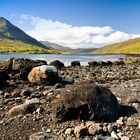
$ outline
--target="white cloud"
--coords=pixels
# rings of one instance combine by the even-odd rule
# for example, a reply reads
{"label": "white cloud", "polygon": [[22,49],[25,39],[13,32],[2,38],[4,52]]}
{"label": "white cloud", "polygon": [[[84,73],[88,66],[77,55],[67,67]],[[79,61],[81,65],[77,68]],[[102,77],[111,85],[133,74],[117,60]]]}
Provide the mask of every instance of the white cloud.
{"label": "white cloud", "polygon": [[45,19],[39,17],[35,17],[30,15],[24,15],[26,14],[22,15],[21,16],[20,23],[25,23],[29,22],[29,24],[33,26],[33,29],[26,32],[28,33],[28,34],[37,39],[41,41],[48,41],[62,45],[68,47],[76,48],[83,47],[83,48],[90,47],[98,47],[113,43],[122,41],[138,37],[140,37],[140,35],[133,34],[129,34],[119,31],[117,31],[113,29],[109,26],[100,27],[88,26],[74,26],[64,23],[58,21],[54,21]]}

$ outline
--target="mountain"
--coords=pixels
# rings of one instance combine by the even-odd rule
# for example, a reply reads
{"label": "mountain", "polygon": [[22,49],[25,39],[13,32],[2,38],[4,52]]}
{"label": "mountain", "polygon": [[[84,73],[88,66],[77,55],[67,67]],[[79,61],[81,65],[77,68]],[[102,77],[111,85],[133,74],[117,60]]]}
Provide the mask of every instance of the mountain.
{"label": "mountain", "polygon": [[94,52],[95,48],[76,48],[78,49],[74,49],[70,52],[72,53],[83,54],[90,54],[93,50]]}
{"label": "mountain", "polygon": [[92,52],[93,53],[116,53],[131,54],[135,54],[140,53],[140,38],[134,38],[136,39],[131,39],[123,42],[117,43],[102,47],[103,48],[99,48]]}
{"label": "mountain", "polygon": [[17,27],[15,26],[6,19],[2,17],[0,17],[0,52],[2,53],[3,51],[12,52],[12,51],[17,52],[25,52],[29,50],[30,52],[35,51],[37,51],[37,53],[41,52],[44,53],[42,52],[47,53],[49,48],[42,44],[40,42],[28,35],[23,31]]}
{"label": "mountain", "polygon": [[51,49],[54,49],[58,51],[58,52],[65,53],[73,54],[80,53],[89,53],[95,50],[94,48],[81,48],[73,49],[69,47],[65,47],[54,43],[51,43],[47,41],[41,41],[41,43],[47,46]]}
{"label": "mountain", "polygon": [[51,43],[47,41],[41,41],[42,45],[43,43],[44,45],[49,47],[50,48],[57,49],[55,50],[67,51],[71,51],[72,49],[68,47],[66,47],[53,43]]}

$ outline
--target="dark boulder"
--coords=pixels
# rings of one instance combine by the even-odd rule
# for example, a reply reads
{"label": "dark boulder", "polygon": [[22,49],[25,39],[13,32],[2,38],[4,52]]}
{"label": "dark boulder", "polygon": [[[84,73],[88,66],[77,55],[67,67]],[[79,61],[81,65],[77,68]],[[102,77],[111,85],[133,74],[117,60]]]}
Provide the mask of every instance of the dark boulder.
{"label": "dark boulder", "polygon": [[113,61],[113,65],[124,65],[125,64],[124,61]]}
{"label": "dark boulder", "polygon": [[81,66],[80,61],[72,61],[71,64],[71,66]]}
{"label": "dark boulder", "polygon": [[99,61],[98,60],[97,65],[101,66],[105,66],[107,64],[103,61]]}
{"label": "dark boulder", "polygon": [[119,65],[119,61],[113,61],[113,65]]}
{"label": "dark boulder", "polygon": [[120,61],[120,65],[124,65],[125,64],[124,61]]}
{"label": "dark boulder", "polygon": [[91,61],[87,63],[89,64],[87,65],[92,66],[97,66],[97,61]]}
{"label": "dark boulder", "polygon": [[106,61],[105,64],[107,66],[114,64],[110,61]]}
{"label": "dark boulder", "polygon": [[50,62],[50,65],[54,66],[58,69],[60,69],[64,67],[64,63],[63,63],[58,60],[53,60],[55,61]]}
{"label": "dark boulder", "polygon": [[100,86],[95,85],[91,82],[85,82],[87,83],[82,83],[78,85],[69,86],[62,90],[60,94],[60,98],[56,99],[53,104],[52,114],[52,118],[55,123],[75,119],[86,120],[105,121],[113,121],[117,119],[119,114],[119,105],[117,100],[115,96],[108,88]]}

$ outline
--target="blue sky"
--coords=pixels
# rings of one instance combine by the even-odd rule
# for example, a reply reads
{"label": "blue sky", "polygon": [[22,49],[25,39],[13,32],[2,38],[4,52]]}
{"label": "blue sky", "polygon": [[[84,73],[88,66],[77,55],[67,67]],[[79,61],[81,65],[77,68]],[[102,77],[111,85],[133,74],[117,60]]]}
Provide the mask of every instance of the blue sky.
{"label": "blue sky", "polygon": [[[130,38],[134,38],[133,34],[138,36],[140,33],[140,20],[139,16],[140,10],[140,0],[0,0],[0,16],[4,17],[11,21],[14,24],[22,29],[30,35],[40,40],[47,40],[58,43],[62,45],[72,46],[81,45],[81,47],[87,45],[87,47],[97,46],[102,46],[102,45],[111,43],[112,41],[111,39],[106,42],[105,37],[108,37],[110,34],[114,39],[113,33],[117,32],[119,34],[116,35],[124,37],[115,40],[112,42],[117,42],[125,40]],[[73,44],[68,43],[62,35],[58,34],[59,38],[55,38],[54,35],[47,36],[43,36],[39,35],[39,31],[42,31],[44,29],[48,29],[48,33],[54,33],[57,33],[53,30],[66,25],[63,24],[70,25],[64,28],[68,29],[62,32],[66,35],[66,33],[70,33],[67,38],[71,38],[69,39],[72,40]],[[75,27],[78,27],[80,31],[83,30],[81,34],[86,30],[86,33],[76,38],[75,36],[75,40],[78,38],[78,41],[74,41],[74,36],[71,36],[73,29],[75,34],[79,30]],[[104,30],[104,27],[110,27],[109,32],[97,33],[94,28],[89,29],[88,27],[98,27]],[[45,26],[42,30],[37,28],[40,22],[40,26]],[[52,32],[51,32],[50,28],[46,28],[51,24],[52,24],[51,28],[53,28]],[[37,19],[33,24],[33,17]],[[116,31],[118,31],[126,34],[120,34]],[[102,44],[97,42],[101,40]],[[60,22],[58,26],[56,22]],[[84,39],[81,40],[79,39],[80,37]],[[48,23],[49,19],[52,21]],[[83,29],[86,25],[86,29]],[[83,45],[79,44],[83,42]],[[93,41],[93,39],[96,40],[97,41]],[[83,40],[87,39],[88,41]],[[44,32],[41,33],[45,34]],[[25,17],[26,14],[26,19]],[[38,36],[37,34],[38,31]],[[99,36],[94,36],[97,35]],[[62,36],[62,41],[61,39]]]}

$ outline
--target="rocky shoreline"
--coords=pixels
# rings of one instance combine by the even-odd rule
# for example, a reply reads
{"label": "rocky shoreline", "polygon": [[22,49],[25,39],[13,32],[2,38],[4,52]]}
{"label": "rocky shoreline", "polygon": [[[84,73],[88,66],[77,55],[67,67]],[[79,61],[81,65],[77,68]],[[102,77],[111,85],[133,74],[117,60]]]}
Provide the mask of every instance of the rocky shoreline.
{"label": "rocky shoreline", "polygon": [[[55,61],[47,65],[47,62],[41,60],[19,59],[12,58],[8,60],[0,61],[0,136],[0,140],[54,140],[73,140],[77,139],[94,140],[140,140],[140,64],[138,59],[135,63],[125,63],[125,61],[105,62],[89,62],[89,66],[80,66],[80,62],[76,61],[71,63],[71,66],[65,67],[63,63],[59,61]],[[62,120],[59,122],[55,122],[55,120]]]}

